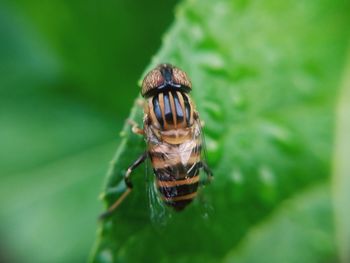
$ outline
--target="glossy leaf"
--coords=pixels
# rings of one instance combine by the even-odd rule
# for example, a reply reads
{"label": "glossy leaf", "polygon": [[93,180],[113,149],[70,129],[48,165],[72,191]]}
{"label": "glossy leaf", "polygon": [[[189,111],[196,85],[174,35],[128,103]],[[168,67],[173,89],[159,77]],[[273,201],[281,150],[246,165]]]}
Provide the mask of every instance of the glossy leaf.
{"label": "glossy leaf", "polygon": [[[348,4],[328,0],[300,2],[290,1],[184,1],[176,11],[176,20],[165,37],[161,48],[147,70],[162,62],[170,62],[185,70],[192,79],[194,99],[201,117],[206,123],[205,129],[209,163],[214,172],[215,182],[201,192],[210,209],[208,216],[202,217],[203,202],[199,201],[181,213],[175,214],[167,225],[162,227],[150,223],[145,186],[151,175],[144,177],[144,167],[137,170],[132,177],[136,188],[110,219],[100,223],[98,236],[92,257],[92,262],[217,262],[223,259],[227,253],[236,247],[253,226],[265,218],[289,196],[295,196],[305,188],[329,178],[334,118],[334,102],[347,45],[349,19],[346,10]],[[126,126],[122,132],[122,143],[118,149],[107,178],[106,193],[120,182],[126,169],[146,149],[143,139],[130,133],[130,127]],[[134,106],[130,117],[141,124],[142,110]],[[117,198],[118,194],[104,194],[108,207]],[[335,257],[335,252],[330,247],[329,258]]]}
{"label": "glossy leaf", "polygon": [[235,262],[250,262],[273,263],[277,262],[300,263],[327,262],[332,260],[335,248],[331,198],[329,189],[324,186],[318,186],[301,193],[296,197],[284,202],[277,208],[275,212],[256,226],[250,229],[246,236],[242,240],[239,245],[228,254],[224,262],[228,263]]}

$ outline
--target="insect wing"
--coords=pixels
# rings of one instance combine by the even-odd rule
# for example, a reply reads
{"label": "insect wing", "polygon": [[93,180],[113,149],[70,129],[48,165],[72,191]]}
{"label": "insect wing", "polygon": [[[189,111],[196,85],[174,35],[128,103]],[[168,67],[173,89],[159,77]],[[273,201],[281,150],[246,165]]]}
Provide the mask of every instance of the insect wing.
{"label": "insect wing", "polygon": [[206,173],[205,184],[209,182],[212,176],[213,176],[211,171],[207,165],[208,162],[206,161],[208,160],[207,155],[207,151],[205,138],[203,130],[203,127],[200,120],[198,119],[195,123],[196,126],[199,131],[199,133],[201,144],[201,154],[202,168],[207,171],[205,171]]}
{"label": "insect wing", "polygon": [[[200,187],[197,200],[199,203],[199,209],[203,219],[208,220],[213,216],[214,212],[214,210],[210,196],[206,195],[203,194],[202,188],[206,186],[211,180],[212,174],[208,167],[204,168],[204,166],[207,166],[207,154],[205,138],[203,131],[203,128],[201,122],[198,118],[195,122],[195,128],[196,132],[194,132],[194,138],[200,141],[200,149],[201,153],[200,157],[202,165],[201,168],[202,173],[201,171]],[[207,169],[207,171],[204,170]]]}
{"label": "insect wing", "polygon": [[199,120],[194,122],[191,139],[176,146],[167,144],[157,140],[151,130],[147,133],[150,152],[153,157],[159,159],[158,163],[161,168],[156,168],[159,180],[156,186],[155,174],[151,171],[152,166],[148,161],[147,166],[147,189],[149,200],[151,221],[157,224],[165,225],[175,211],[165,204],[172,206],[177,210],[181,210],[194,199],[199,199],[197,203],[199,202],[199,208],[202,215],[208,215],[207,210],[208,204],[201,195],[196,198],[198,187],[201,183],[207,180],[206,178],[200,180],[200,171],[202,167],[202,161],[206,161],[206,155],[204,139],[201,126]]}
{"label": "insect wing", "polygon": [[166,225],[168,221],[171,217],[171,212],[161,199],[155,183],[155,176],[153,173],[151,164],[149,158],[146,162],[146,188],[148,197],[151,222],[157,226],[159,226]]}

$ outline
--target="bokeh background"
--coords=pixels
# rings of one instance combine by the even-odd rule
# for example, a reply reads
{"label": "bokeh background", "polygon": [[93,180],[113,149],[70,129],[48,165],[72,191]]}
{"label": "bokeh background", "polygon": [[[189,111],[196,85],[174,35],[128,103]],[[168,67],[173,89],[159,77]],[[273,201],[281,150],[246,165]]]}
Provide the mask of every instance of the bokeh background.
{"label": "bokeh background", "polygon": [[120,129],[138,92],[137,81],[153,55],[160,46],[162,35],[173,19],[175,0],[163,1],[82,1],[78,0],[70,1],[52,0],[48,1],[2,0],[0,4],[0,262],[86,262],[95,237],[97,216],[102,210],[102,205],[98,198],[103,186],[106,170],[118,144]]}
{"label": "bokeh background", "polygon": [[[297,263],[350,262],[349,169],[350,99],[349,16],[350,5],[349,1],[319,0],[310,1],[276,0],[183,0],[175,9],[176,1],[69,0],[1,0],[0,5],[0,262],[86,262],[90,256],[92,262],[208,262]],[[169,222],[161,227],[151,220],[144,179],[151,180],[143,168],[135,171],[135,191],[112,217],[97,225],[97,217],[104,208],[98,197],[101,193],[106,204],[110,204],[119,196],[118,187],[126,167],[144,150],[144,139],[131,133],[127,126],[121,131],[139,90],[137,83],[145,69],[165,61],[176,64],[187,72],[195,85],[192,94],[202,118],[206,123],[205,131],[209,164],[215,173],[215,183],[203,189],[204,205],[199,198],[182,213],[174,214]],[[132,111],[136,121],[142,120],[142,110],[134,107]]]}

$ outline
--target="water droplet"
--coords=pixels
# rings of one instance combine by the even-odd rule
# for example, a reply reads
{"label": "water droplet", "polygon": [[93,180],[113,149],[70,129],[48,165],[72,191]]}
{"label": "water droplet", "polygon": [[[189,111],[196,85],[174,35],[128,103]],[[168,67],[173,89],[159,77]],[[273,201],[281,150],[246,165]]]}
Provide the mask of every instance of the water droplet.
{"label": "water droplet", "polygon": [[219,53],[208,51],[203,51],[198,53],[197,60],[198,64],[199,64],[213,70],[223,70],[225,65],[224,59]]}
{"label": "water droplet", "polygon": [[126,132],[125,131],[121,131],[119,135],[121,136],[119,137],[123,137],[122,138],[126,136]]}
{"label": "water droplet", "polygon": [[195,26],[192,26],[190,30],[191,30],[191,36],[198,41],[202,40],[204,36],[203,30],[201,26],[197,25],[193,25]]}
{"label": "water droplet", "polygon": [[218,150],[219,146],[217,142],[215,140],[208,136],[206,136],[206,146],[208,151],[211,152],[216,152]]}
{"label": "water droplet", "polygon": [[268,166],[264,165],[262,165],[259,169],[259,174],[261,179],[264,184],[269,185],[274,185],[275,183],[275,176],[272,171]]}
{"label": "water droplet", "polygon": [[235,169],[235,171],[234,169],[230,175],[230,179],[235,183],[238,184],[242,184],[244,179],[242,174],[239,170]]}
{"label": "water droplet", "polygon": [[108,263],[113,262],[113,255],[111,251],[112,250],[106,249],[105,249],[100,253],[99,258],[99,259],[101,262]]}
{"label": "water droplet", "polygon": [[273,137],[277,142],[287,145],[290,144],[291,139],[291,135],[290,134],[286,128],[279,125],[277,125],[274,123],[269,122],[265,122],[264,125],[263,129],[264,129],[266,133]]}
{"label": "water droplet", "polygon": [[216,3],[214,8],[214,12],[218,14],[216,15],[222,16],[228,14],[229,10],[230,10],[228,5],[226,5],[228,4],[223,2],[220,2]]}
{"label": "water droplet", "polygon": [[214,103],[209,101],[205,101],[207,102],[203,103],[203,106],[206,110],[213,118],[217,119],[221,119],[223,117],[222,110],[218,103]]}
{"label": "water droplet", "polygon": [[[246,106],[246,101],[239,93],[238,95],[236,91],[231,97],[232,99],[232,103],[234,107],[240,109],[244,108],[245,104]],[[235,87],[233,87],[229,90],[235,90]]]}

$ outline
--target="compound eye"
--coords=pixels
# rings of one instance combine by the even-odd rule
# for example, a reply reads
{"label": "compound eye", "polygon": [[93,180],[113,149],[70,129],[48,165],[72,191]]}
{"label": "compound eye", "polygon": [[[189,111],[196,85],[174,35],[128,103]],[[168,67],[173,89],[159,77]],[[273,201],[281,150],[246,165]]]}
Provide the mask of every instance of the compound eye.
{"label": "compound eye", "polygon": [[141,93],[143,97],[147,92],[148,92],[151,90],[160,86],[164,83],[164,79],[159,69],[160,68],[156,68],[152,70],[145,76],[145,77],[142,83],[142,88]]}
{"label": "compound eye", "polygon": [[174,67],[172,72],[173,76],[173,79],[174,83],[184,86],[190,89],[192,88],[192,86],[191,82],[188,77],[186,73],[178,68]]}
{"label": "compound eye", "polygon": [[149,91],[160,89],[166,87],[171,87],[184,90],[187,92],[191,91],[192,86],[191,82],[188,77],[186,73],[180,69],[169,64],[161,64],[154,69],[149,72],[145,77],[142,83],[142,88],[141,92],[142,96],[147,96],[153,92]]}

